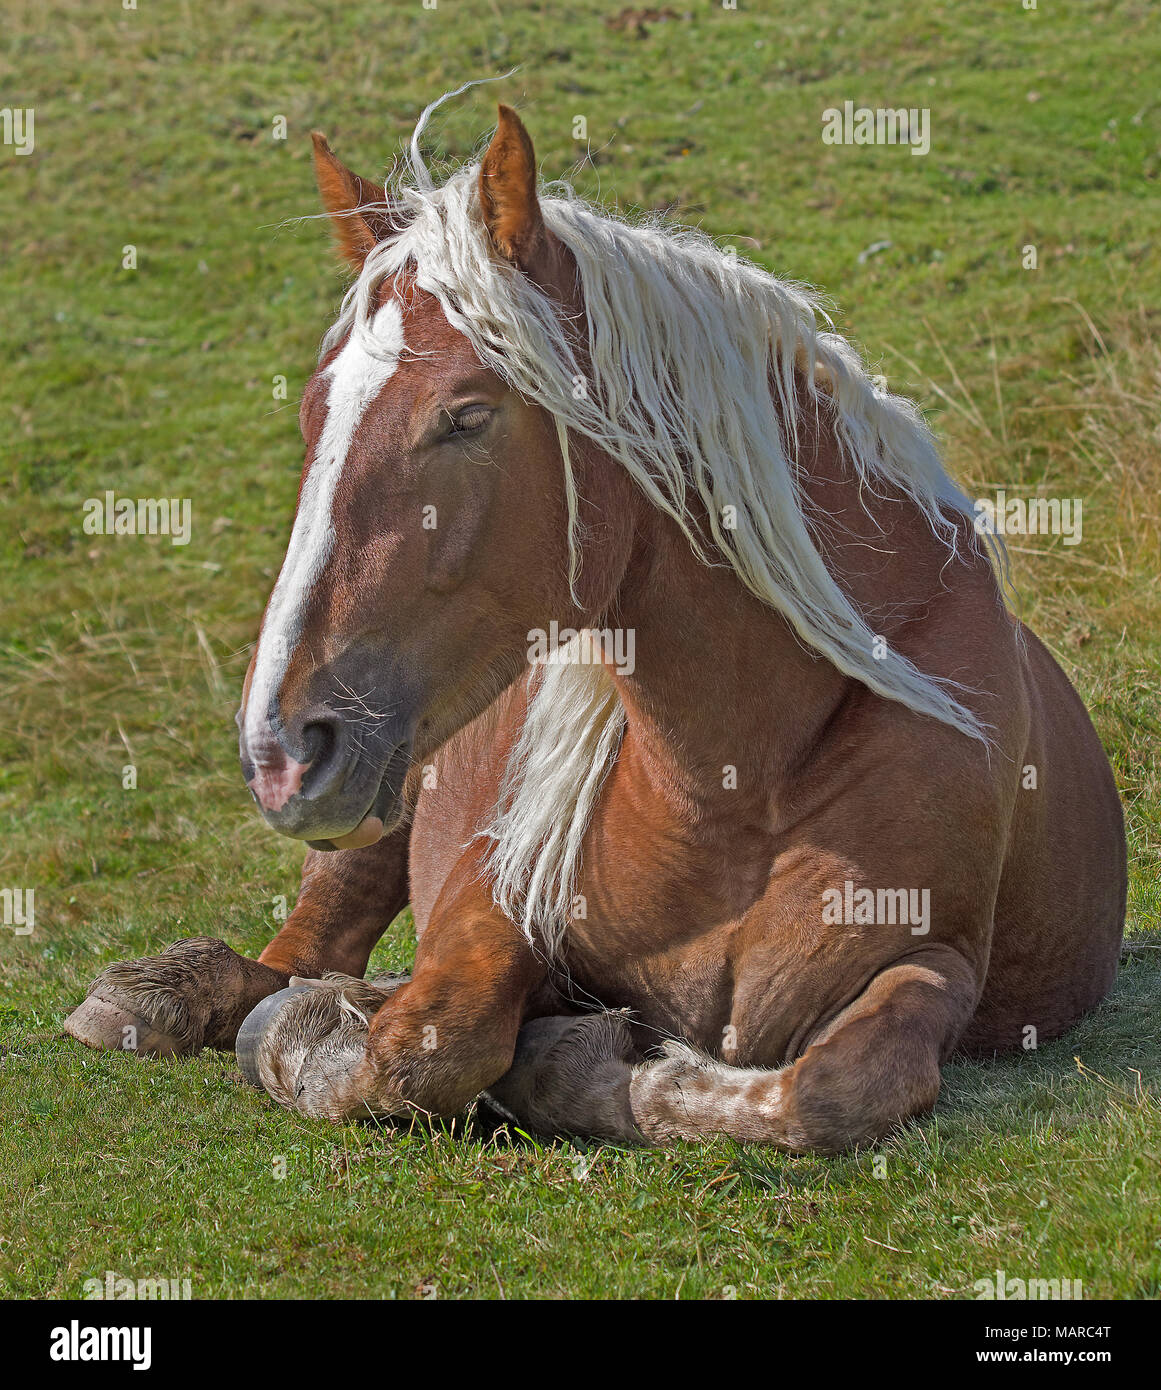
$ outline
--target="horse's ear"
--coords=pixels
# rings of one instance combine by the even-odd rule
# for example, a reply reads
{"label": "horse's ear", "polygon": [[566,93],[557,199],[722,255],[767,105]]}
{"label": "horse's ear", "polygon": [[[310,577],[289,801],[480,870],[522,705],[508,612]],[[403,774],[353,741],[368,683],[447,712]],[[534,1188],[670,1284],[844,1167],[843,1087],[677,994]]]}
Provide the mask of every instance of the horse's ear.
{"label": "horse's ear", "polygon": [[324,208],[330,215],[340,250],[345,259],[358,271],[369,251],[394,230],[382,187],[353,173],[335,156],[322,132],[314,131],[312,135],[314,169]]}
{"label": "horse's ear", "polygon": [[536,165],[532,141],[518,115],[510,106],[499,104],[499,125],[480,164],[479,189],[485,223],[494,245],[509,260],[526,270],[543,239],[544,227],[536,191]]}

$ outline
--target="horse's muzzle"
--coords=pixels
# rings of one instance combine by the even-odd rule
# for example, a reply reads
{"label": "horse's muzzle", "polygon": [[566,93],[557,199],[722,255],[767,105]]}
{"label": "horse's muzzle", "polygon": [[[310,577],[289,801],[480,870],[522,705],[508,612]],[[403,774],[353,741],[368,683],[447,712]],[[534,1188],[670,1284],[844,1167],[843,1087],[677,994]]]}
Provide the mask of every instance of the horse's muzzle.
{"label": "horse's muzzle", "polygon": [[403,814],[402,789],[409,761],[409,748],[404,742],[382,750],[365,747],[341,716],[328,708],[315,708],[299,724],[299,730],[267,728],[258,739],[248,738],[244,727],[240,739],[240,756],[244,777],[268,825],[283,834],[306,841],[319,850],[356,848],[373,843],[396,824]]}

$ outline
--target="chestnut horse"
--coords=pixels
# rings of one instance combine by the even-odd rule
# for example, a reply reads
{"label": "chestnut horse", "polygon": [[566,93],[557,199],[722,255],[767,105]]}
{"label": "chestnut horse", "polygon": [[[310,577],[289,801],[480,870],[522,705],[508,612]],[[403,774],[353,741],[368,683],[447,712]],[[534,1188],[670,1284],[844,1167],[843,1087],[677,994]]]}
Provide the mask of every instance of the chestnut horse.
{"label": "chestnut horse", "polygon": [[[1057,1036],[1105,996],[1114,978],[1127,894],[1123,820],[1111,770],[1081,701],[1045,648],[1004,605],[1003,558],[945,472],[915,407],[875,385],[849,342],[819,326],[814,298],[690,230],[622,220],[538,187],[532,144],[516,113],[506,106],[485,156],[436,185],[418,153],[385,190],[350,172],[315,135],[317,181],[342,250],[357,274],[301,403],[306,462],[286,560],[266,610],[239,712],[243,772],[270,826],[310,843],[296,909],[256,962],[207,937],[177,943],[159,957],[108,967],[66,1026],[81,1041],[156,1055],[232,1047],[246,1014],[297,977],[306,982],[267,1021],[255,1062],[259,1079],[280,1103],[326,1118],[458,1113],[481,1093],[528,1129],[648,1144],[720,1133],[793,1151],[832,1151],[877,1137],[936,1102],[942,1062],[956,1049],[985,1054]],[[410,980],[362,981],[373,944],[409,900],[419,939]]]}

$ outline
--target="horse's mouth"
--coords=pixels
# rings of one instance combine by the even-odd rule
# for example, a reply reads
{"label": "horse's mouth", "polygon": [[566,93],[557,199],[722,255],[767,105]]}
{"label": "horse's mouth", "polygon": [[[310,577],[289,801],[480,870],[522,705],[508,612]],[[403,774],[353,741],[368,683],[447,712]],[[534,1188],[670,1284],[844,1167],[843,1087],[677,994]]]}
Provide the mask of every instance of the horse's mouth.
{"label": "horse's mouth", "polygon": [[333,838],[328,841],[307,841],[312,848],[323,850],[345,850],[363,848],[374,844],[383,836],[385,828],[382,820],[376,815],[368,814],[353,831],[344,836]]}
{"label": "horse's mouth", "polygon": [[274,809],[262,805],[252,782],[251,786],[268,826],[289,837],[306,841],[311,848],[324,851],[356,849],[371,845],[396,828],[407,814],[402,789],[411,760],[410,745],[405,743],[396,747],[380,768],[358,759],[336,775],[332,774],[324,788],[315,787],[307,771],[300,788]]}
{"label": "horse's mouth", "polygon": [[374,844],[397,827],[404,818],[406,810],[402,795],[402,774],[396,775],[393,766],[397,760],[393,757],[380,783],[379,790],[371,807],[352,830],[344,834],[324,839],[308,839],[307,844],[313,849],[328,852],[364,848]]}

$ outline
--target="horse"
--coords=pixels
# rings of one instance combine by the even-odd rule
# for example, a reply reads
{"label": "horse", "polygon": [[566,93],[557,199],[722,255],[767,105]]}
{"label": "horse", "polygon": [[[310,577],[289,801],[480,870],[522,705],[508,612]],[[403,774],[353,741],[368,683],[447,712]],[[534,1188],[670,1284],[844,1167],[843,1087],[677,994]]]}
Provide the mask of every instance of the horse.
{"label": "horse", "polygon": [[[82,1043],[161,1056],[233,1048],[250,1011],[268,1006],[251,1056],[256,1077],[279,1104],[326,1119],[459,1115],[480,1097],[530,1132],[651,1145],[723,1135],[792,1152],[833,1153],[880,1138],[935,1105],[946,1059],[1032,1046],[1063,1033],[1105,996],[1114,980],[1126,907],[1126,841],[1113,773],[1082,701],[1046,648],[1010,610],[1002,550],[948,474],[917,406],[883,387],[805,287],[779,278],[692,228],[601,211],[561,185],[540,186],[531,136],[507,104],[483,155],[435,181],[419,146],[433,104],[419,121],[408,155],[382,186],[347,169],[317,131],[312,152],[323,207],[354,277],[301,401],[305,463],[290,540],[247,671],[238,718],[242,772],[268,825],[308,844],[297,906],[256,961],[206,936],[176,943],[158,957],[108,966],[65,1026]],[[373,945],[409,901],[418,939],[410,977],[363,980]]]}

